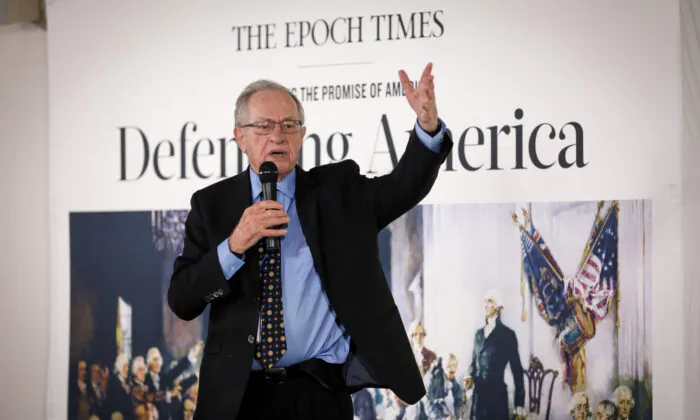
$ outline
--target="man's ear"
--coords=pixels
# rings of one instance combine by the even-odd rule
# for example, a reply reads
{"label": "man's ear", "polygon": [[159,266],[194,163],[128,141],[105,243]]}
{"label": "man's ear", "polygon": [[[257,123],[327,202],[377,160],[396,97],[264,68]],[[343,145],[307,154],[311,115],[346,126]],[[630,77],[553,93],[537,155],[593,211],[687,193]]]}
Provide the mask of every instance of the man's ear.
{"label": "man's ear", "polygon": [[246,153],[246,150],[245,145],[243,139],[243,130],[242,130],[238,127],[234,127],[233,134],[234,132],[234,137],[239,147],[243,153]]}

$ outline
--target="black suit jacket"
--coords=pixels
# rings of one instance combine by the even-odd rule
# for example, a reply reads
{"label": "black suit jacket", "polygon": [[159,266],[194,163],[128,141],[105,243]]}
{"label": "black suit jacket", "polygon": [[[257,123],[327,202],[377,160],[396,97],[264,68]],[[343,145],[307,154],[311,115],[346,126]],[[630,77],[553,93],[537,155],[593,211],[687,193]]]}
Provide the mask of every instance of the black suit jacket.
{"label": "black suit jacket", "polygon": [[525,394],[523,369],[519,354],[517,337],[514,331],[502,324],[499,316],[496,320],[496,325],[488,337],[484,337],[484,328],[479,329],[476,333],[470,370],[470,375],[473,379],[474,389],[470,418],[488,420],[509,419],[508,398],[504,377],[506,365],[510,364],[515,386],[514,407],[524,407]]}
{"label": "black suit jacket", "polygon": [[[348,161],[325,165],[305,171],[297,166],[296,199],[301,226],[312,254],[314,264],[333,309],[351,337],[351,352],[344,367],[345,381],[351,392],[367,387],[386,387],[392,389],[398,397],[409,403],[416,403],[426,392],[401,319],[380,264],[377,237],[380,230],[419,203],[429,192],[453,143],[449,132],[445,133],[439,154],[426,149],[412,129],[406,149],[393,172],[380,177],[363,177],[356,162]],[[217,256],[217,246],[230,235],[245,209],[252,204],[249,171],[239,174],[193,193],[187,220],[183,253],[175,261],[168,294],[169,305],[176,315],[185,320],[193,320],[210,304],[209,328],[200,371],[200,385],[196,415],[197,419],[235,418],[246,385],[254,354],[260,291],[257,252],[251,248],[245,253],[245,265],[228,281],[224,277]]]}
{"label": "black suit jacket", "polygon": [[109,379],[107,391],[107,395],[109,411],[109,415],[115,411],[119,411],[125,420],[133,420],[133,411],[131,391],[129,380],[126,380],[127,390],[122,385],[122,383],[116,374],[112,374]]}

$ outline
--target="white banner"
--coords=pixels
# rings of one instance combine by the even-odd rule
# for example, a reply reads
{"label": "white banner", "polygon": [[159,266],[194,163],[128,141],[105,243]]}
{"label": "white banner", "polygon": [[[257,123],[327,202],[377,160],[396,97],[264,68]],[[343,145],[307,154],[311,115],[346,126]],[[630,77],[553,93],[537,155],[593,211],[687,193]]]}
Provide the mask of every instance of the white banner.
{"label": "white banner", "polygon": [[[101,300],[122,294],[132,307],[132,351],[145,357],[149,347],[160,347],[166,361],[179,359],[207,327],[179,324],[158,300],[152,307],[118,288],[139,286],[142,296],[162,296],[182,232],[181,213],[172,213],[172,231],[151,222],[159,211],[187,211],[192,192],[247,168],[233,138],[234,101],[245,85],[261,77],[277,80],[299,95],[305,109],[307,132],[300,164],[305,168],[351,158],[370,176],[387,173],[403,151],[416,118],[400,91],[398,71],[403,68],[415,82],[428,61],[433,63],[439,114],[453,135],[453,149],[418,218],[433,223],[462,220],[459,231],[436,225],[422,232],[423,260],[416,266],[392,258],[392,283],[401,272],[403,287],[394,291],[406,323],[422,318],[430,329],[425,341],[459,355],[458,378],[468,377],[468,354],[483,314],[469,313],[477,322],[441,318],[444,296],[426,278],[441,262],[434,239],[455,243],[489,234],[488,246],[520,246],[520,234],[510,215],[530,206],[560,249],[568,274],[575,273],[600,200],[621,201],[620,239],[637,264],[620,263],[620,285],[633,276],[635,299],[650,318],[619,334],[611,324],[603,324],[604,343],[593,349],[586,368],[593,381],[589,398],[592,411],[602,399],[611,399],[622,372],[649,387],[647,412],[637,411],[636,419],[652,413],[658,418],[679,418],[684,393],[673,391],[683,375],[679,236],[680,122],[678,11],[673,2],[587,2],[579,4],[544,1],[517,3],[501,1],[384,2],[356,1],[339,4],[311,0],[254,5],[224,0],[95,2],[86,0],[54,1],[47,5],[49,32],[52,317],[48,409],[50,419],[67,418],[78,360],[94,358],[98,366],[114,369],[116,312],[102,316]],[[549,328],[533,306],[526,321],[514,316],[524,368],[535,351],[560,375],[553,395],[553,418],[566,418],[574,389],[562,386],[562,360],[554,343],[545,349],[533,337]],[[486,254],[462,261],[458,272],[482,272],[472,264],[507,257],[515,273],[504,298],[529,309],[533,293],[521,279],[519,252],[505,256]],[[161,264],[149,271],[145,253],[131,255],[137,231],[142,232]],[[631,350],[614,363],[595,364],[623,348]],[[607,316],[633,319],[640,314],[628,308]],[[448,336],[460,324],[465,343],[451,342]],[[477,286],[469,280],[456,289],[466,297]],[[147,342],[152,332],[142,319],[148,319],[163,336]],[[117,276],[107,268],[141,267]],[[404,233],[394,233],[390,243],[400,248]],[[478,228],[480,219],[493,223],[494,232]],[[636,248],[648,244],[649,259],[641,258]],[[621,308],[625,308],[625,286],[621,286]],[[423,285],[413,281],[420,271],[424,274]],[[119,255],[112,241],[125,244]],[[152,292],[143,286],[155,278]],[[647,341],[619,343],[618,338]]]}

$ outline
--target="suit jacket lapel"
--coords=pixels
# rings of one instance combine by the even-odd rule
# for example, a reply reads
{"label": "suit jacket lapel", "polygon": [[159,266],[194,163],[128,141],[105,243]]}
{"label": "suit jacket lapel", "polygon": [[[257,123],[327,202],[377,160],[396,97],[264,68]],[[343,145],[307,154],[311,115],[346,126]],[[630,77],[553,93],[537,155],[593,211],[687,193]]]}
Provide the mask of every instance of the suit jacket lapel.
{"label": "suit jacket lapel", "polygon": [[[241,174],[232,178],[232,192],[225,208],[224,220],[231,220],[232,223],[226,231],[227,236],[233,231],[247,207],[253,204],[250,179],[250,168],[246,168]],[[259,284],[259,271],[258,267],[259,261],[258,245],[252,245],[246,252],[245,259],[248,263],[243,266],[249,270],[249,278],[253,280],[254,286]],[[260,292],[260,287],[253,287],[257,294]]]}
{"label": "suit jacket lapel", "polygon": [[322,258],[318,226],[318,190],[313,179],[309,173],[297,166],[295,170],[297,171],[296,177],[295,196],[297,210],[302,230],[312,255],[315,267],[325,287],[325,276],[323,275]]}
{"label": "suit jacket lapel", "polygon": [[225,212],[225,220],[231,220],[233,224],[228,231],[229,234],[237,224],[246,208],[252,204],[252,194],[251,190],[249,169],[247,169],[237,176],[231,178],[233,184],[231,188],[233,193],[226,196],[231,197],[228,199],[224,210]]}

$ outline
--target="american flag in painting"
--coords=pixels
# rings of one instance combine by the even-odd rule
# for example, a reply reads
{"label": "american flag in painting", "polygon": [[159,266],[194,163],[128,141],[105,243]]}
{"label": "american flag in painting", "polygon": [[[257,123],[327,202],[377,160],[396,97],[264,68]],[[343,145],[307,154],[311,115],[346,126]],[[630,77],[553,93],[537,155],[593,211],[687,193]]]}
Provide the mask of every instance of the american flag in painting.
{"label": "american flag in painting", "polygon": [[564,277],[563,271],[561,269],[558,265],[551,252],[549,248],[532,222],[530,220],[530,232],[533,238],[542,251],[545,257],[550,264],[552,268],[556,273],[560,279],[563,279]]}
{"label": "american flag in painting", "polygon": [[591,248],[587,248],[588,254],[584,260],[579,273],[569,285],[575,295],[579,297],[584,306],[589,310],[596,320],[602,320],[607,314],[611,298],[616,294],[618,283],[618,203],[614,202],[607,214],[599,230],[594,228],[590,240]]}
{"label": "american flag in painting", "polygon": [[540,316],[550,325],[558,325],[566,309],[566,290],[562,273],[540,234],[531,223],[530,234],[522,227],[521,232],[521,247],[524,273],[533,296]]}

